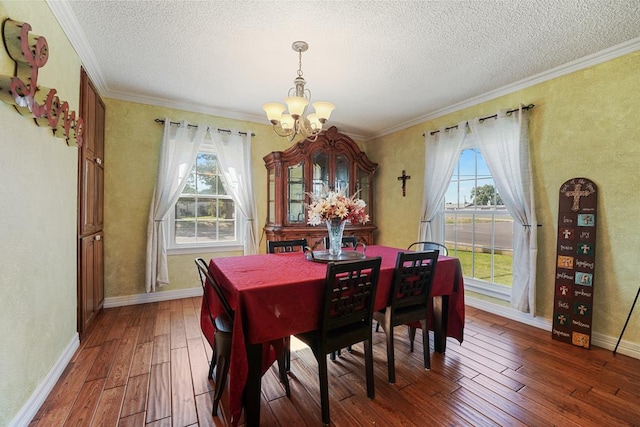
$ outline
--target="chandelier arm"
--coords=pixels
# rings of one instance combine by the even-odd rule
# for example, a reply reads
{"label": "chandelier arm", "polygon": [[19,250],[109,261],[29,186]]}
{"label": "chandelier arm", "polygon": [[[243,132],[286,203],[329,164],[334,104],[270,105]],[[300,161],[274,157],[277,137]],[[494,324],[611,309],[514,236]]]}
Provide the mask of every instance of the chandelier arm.
{"label": "chandelier arm", "polygon": [[[295,138],[296,133],[293,129],[286,131],[279,125],[274,125],[272,126],[275,134],[281,137],[290,137],[292,134]],[[278,131],[278,128],[282,129],[284,132],[282,133]]]}
{"label": "chandelier arm", "polygon": [[299,131],[305,138],[316,137],[319,135],[322,130],[323,129],[319,129],[315,130],[311,127],[307,127],[306,123],[302,122],[300,122],[298,128],[299,126]]}

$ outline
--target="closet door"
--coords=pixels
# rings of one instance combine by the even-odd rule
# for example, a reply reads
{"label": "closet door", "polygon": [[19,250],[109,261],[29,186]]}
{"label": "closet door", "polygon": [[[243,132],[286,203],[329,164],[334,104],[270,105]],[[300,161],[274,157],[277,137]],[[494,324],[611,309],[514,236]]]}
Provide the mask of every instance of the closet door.
{"label": "closet door", "polygon": [[80,116],[84,119],[85,131],[84,143],[79,150],[78,175],[78,329],[81,339],[91,325],[93,320],[102,308],[104,299],[103,280],[103,227],[104,161],[104,135],[105,109],[104,104],[85,71],[81,68],[80,93]]}

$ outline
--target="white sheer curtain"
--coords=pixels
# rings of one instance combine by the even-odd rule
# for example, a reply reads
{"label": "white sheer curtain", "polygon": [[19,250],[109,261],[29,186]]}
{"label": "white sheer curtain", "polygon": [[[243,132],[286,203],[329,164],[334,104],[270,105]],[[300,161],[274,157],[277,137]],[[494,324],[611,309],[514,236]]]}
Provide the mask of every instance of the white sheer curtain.
{"label": "white sheer curtain", "polygon": [[224,133],[222,134],[215,130],[209,132],[214,145],[217,157],[229,191],[235,202],[245,218],[244,231],[244,255],[258,254],[258,239],[257,209],[253,187],[251,155],[251,136],[249,132],[245,135],[239,134],[237,130],[232,129],[230,134]]}
{"label": "white sheer curtain", "polygon": [[457,161],[462,148],[464,139],[467,131],[465,122],[461,122],[457,126],[447,129],[443,128],[433,135],[429,132],[426,133],[425,144],[425,171],[421,221],[419,226],[418,241],[428,241],[443,242],[444,220],[442,209],[444,198],[446,192]]}
{"label": "white sheer curtain", "polygon": [[191,127],[185,122],[181,122],[178,126],[170,124],[170,118],[165,118],[164,131],[161,143],[157,179],[149,212],[147,239],[146,273],[145,282],[146,292],[154,292],[157,286],[163,286],[169,283],[166,248],[166,224],[164,220],[177,201],[185,185],[191,170],[196,160],[197,154],[206,133],[207,127],[199,124],[197,128]]}
{"label": "white sheer curtain", "polygon": [[476,118],[469,123],[472,131],[476,138],[484,159],[493,177],[497,190],[514,220],[513,265],[513,280],[511,296],[511,306],[521,311],[535,315],[535,298],[537,243],[537,228],[533,192],[533,184],[529,154],[528,129],[528,112],[521,108],[509,115],[502,109],[496,117],[483,120]]}

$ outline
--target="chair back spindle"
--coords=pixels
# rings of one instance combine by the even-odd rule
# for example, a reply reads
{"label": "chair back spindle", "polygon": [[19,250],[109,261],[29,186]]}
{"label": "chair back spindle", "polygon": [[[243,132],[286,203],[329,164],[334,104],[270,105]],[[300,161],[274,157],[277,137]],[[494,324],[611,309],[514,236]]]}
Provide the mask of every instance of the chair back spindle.
{"label": "chair back spindle", "polygon": [[431,285],[439,253],[439,251],[435,251],[399,253],[396,263],[393,291],[390,300],[390,305],[392,309],[400,314],[408,309],[413,309],[418,310],[425,307],[431,292]]}
{"label": "chair back spindle", "polygon": [[293,252],[302,252],[307,245],[306,239],[296,239],[292,240],[273,241],[269,240],[267,243],[267,253]]}
{"label": "chair back spindle", "polygon": [[[438,250],[441,255],[448,256],[448,249],[444,244],[436,242],[426,241],[418,241],[420,242],[415,242],[408,246],[407,250],[427,251],[434,250]],[[416,249],[411,249],[414,248]]]}
{"label": "chair back spindle", "polygon": [[342,328],[370,327],[373,308],[379,273],[380,258],[363,261],[329,263],[327,270],[325,296],[324,317],[323,315],[325,335]]}

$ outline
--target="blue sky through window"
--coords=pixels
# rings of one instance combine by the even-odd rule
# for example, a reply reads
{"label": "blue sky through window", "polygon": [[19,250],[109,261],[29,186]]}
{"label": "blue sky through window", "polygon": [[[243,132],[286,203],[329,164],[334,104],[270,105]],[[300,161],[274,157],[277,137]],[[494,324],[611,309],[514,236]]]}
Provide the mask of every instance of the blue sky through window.
{"label": "blue sky through window", "polygon": [[489,184],[494,186],[494,181],[482,156],[478,149],[466,149],[461,152],[445,196],[445,203],[452,203],[458,206],[465,205],[472,202],[471,192],[474,187]]}

